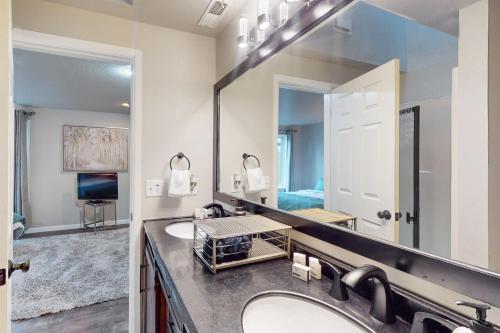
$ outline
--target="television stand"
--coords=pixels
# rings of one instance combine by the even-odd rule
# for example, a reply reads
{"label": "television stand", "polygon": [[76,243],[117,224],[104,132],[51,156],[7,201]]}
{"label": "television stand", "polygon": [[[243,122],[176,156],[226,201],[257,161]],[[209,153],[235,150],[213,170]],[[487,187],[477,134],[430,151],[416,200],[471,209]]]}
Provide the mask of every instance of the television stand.
{"label": "television stand", "polygon": [[86,202],[86,203],[93,204],[99,204],[104,203],[104,200],[89,200],[87,201]]}
{"label": "television stand", "polygon": [[[116,201],[106,200],[89,200],[84,203],[83,212],[83,219],[82,224],[83,228],[93,228],[95,232],[97,232],[98,224],[103,224],[98,227],[104,227],[106,222],[105,213],[105,208],[112,205],[114,210],[114,215],[112,221],[114,220],[114,225],[117,225],[117,220],[116,215],[117,211],[116,206]],[[87,208],[93,209],[93,220],[87,221]],[[100,215],[98,218],[98,212],[100,208]]]}

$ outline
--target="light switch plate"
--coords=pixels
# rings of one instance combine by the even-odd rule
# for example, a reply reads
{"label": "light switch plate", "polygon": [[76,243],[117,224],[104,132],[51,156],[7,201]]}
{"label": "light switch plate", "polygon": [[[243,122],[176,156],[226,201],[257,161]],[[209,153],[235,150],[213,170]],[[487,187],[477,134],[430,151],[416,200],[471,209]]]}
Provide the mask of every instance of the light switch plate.
{"label": "light switch plate", "polygon": [[162,196],[163,192],[163,184],[164,184],[163,180],[147,180],[146,183],[146,197],[157,197]]}

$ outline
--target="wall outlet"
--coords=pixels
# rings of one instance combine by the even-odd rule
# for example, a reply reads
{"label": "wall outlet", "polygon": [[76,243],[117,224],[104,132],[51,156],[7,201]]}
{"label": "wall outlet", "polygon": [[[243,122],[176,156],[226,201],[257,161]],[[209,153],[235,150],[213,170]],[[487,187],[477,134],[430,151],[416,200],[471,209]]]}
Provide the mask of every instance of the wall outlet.
{"label": "wall outlet", "polygon": [[265,190],[269,190],[271,186],[271,180],[270,176],[266,176],[264,177],[265,185]]}
{"label": "wall outlet", "polygon": [[230,184],[230,188],[231,188],[230,192],[233,193],[237,193],[241,192],[242,188],[242,178],[240,174],[238,173],[234,173],[236,174],[231,175]]}
{"label": "wall outlet", "polygon": [[146,183],[146,197],[157,197],[162,196],[163,192],[163,184],[164,184],[163,180],[147,180]]}

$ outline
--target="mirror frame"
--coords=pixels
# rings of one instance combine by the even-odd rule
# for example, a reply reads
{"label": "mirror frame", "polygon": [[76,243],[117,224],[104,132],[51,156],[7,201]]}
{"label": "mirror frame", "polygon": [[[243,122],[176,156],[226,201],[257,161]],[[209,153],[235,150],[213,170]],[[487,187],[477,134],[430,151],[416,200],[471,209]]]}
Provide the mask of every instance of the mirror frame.
{"label": "mirror frame", "polygon": [[[450,259],[442,257],[352,231],[344,228],[328,225],[291,214],[281,210],[243,199],[245,210],[265,216],[286,224],[293,226],[295,230],[346,250],[371,259],[398,270],[423,279],[432,283],[495,306],[500,308],[500,274]],[[237,197],[219,191],[220,166],[220,91],[249,70],[255,67],[295,41],[320,24],[353,2],[355,0],[315,0],[302,8],[282,26],[276,30],[239,65],[217,82],[214,86],[213,181],[213,200],[233,205],[231,204]],[[287,40],[284,37],[284,32],[291,31],[298,31],[293,37]],[[258,52],[263,49],[267,52]]]}

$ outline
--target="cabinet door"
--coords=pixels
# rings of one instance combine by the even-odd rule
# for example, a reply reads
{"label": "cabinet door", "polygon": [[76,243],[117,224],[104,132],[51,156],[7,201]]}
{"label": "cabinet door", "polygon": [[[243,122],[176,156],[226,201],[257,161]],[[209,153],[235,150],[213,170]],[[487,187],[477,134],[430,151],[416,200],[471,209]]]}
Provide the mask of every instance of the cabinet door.
{"label": "cabinet door", "polygon": [[146,293],[145,302],[145,333],[157,333],[157,327],[156,323],[157,319],[157,291],[158,287],[156,283],[155,274],[155,267],[147,246],[146,245],[145,255],[146,259],[145,262],[146,266],[145,283],[145,295]]}

